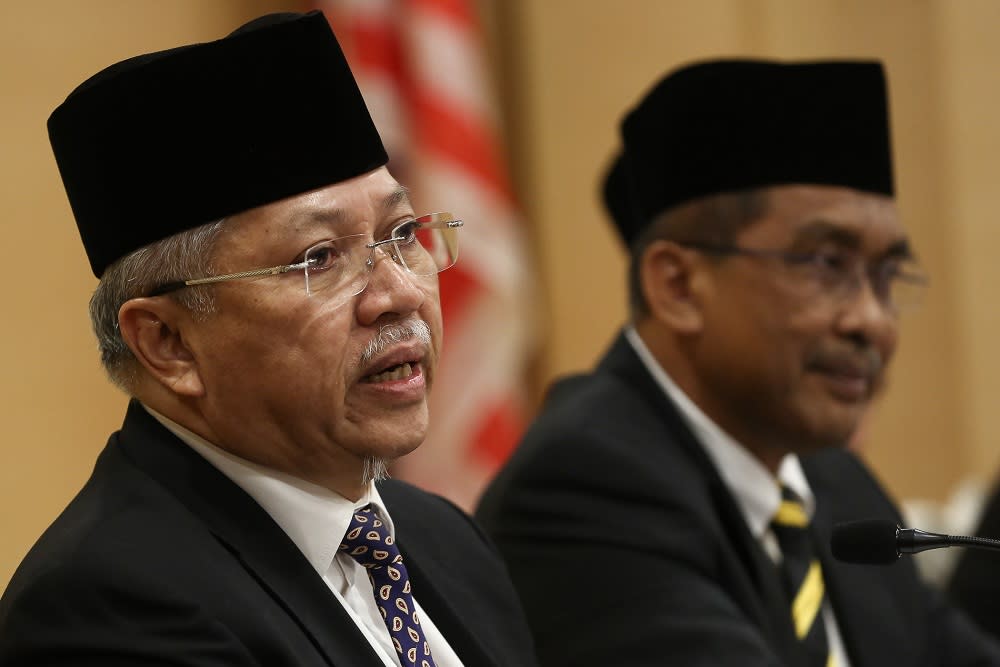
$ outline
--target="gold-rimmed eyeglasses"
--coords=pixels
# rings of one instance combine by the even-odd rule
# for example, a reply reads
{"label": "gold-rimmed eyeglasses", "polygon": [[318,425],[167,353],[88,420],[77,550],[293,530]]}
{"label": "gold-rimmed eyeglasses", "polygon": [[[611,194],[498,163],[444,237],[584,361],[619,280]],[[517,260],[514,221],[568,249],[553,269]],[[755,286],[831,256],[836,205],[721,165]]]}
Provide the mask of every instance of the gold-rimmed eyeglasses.
{"label": "gold-rimmed eyeglasses", "polygon": [[341,304],[361,292],[366,288],[375,263],[375,251],[379,249],[386,253],[392,260],[414,275],[421,276],[433,275],[454,265],[458,256],[458,230],[465,223],[446,212],[438,212],[411,219],[396,226],[387,237],[381,240],[372,240],[367,234],[356,234],[323,241],[305,250],[300,261],[289,264],[201,278],[174,281],[161,285],[150,291],[149,296],[158,296],[191,286],[212,284],[227,281],[259,278],[300,271],[304,277],[304,285],[307,296],[325,291]]}

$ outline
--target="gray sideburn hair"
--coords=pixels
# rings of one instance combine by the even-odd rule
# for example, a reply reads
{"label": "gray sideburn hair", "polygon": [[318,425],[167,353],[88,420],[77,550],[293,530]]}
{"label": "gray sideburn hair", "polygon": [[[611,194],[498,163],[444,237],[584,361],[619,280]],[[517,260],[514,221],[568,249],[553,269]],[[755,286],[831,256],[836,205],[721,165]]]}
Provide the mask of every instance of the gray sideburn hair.
{"label": "gray sideburn hair", "polygon": [[[171,236],[138,249],[117,260],[105,270],[91,299],[89,308],[92,328],[97,338],[101,362],[111,381],[130,395],[135,392],[138,368],[138,362],[119,331],[118,314],[122,305],[129,300],[147,295],[157,286],[180,279],[212,275],[211,263],[216,241],[226,221],[222,219]],[[215,304],[211,290],[203,286],[193,286],[167,294],[201,319],[214,312]]]}

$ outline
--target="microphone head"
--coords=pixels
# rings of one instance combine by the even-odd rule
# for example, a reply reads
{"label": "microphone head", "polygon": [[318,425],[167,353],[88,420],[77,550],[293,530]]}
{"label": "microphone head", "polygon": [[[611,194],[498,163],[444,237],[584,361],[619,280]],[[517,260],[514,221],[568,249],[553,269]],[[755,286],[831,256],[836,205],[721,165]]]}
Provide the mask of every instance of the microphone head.
{"label": "microphone head", "polygon": [[897,526],[892,520],[878,519],[867,519],[838,524],[834,527],[831,540],[831,547],[834,557],[843,562],[865,564],[890,564],[898,561],[899,553],[897,546]]}

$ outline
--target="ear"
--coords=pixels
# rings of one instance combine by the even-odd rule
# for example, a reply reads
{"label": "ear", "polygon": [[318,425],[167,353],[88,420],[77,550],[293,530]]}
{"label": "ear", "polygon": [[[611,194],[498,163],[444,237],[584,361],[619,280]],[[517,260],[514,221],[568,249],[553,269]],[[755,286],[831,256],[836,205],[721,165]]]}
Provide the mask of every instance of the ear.
{"label": "ear", "polygon": [[191,321],[188,311],[167,296],[131,299],[121,306],[118,316],[121,335],[135,356],[152,377],[172,391],[183,396],[200,396],[204,394],[204,387],[195,358],[182,336],[182,327]]}
{"label": "ear", "polygon": [[694,333],[700,330],[703,322],[697,286],[698,277],[695,254],[677,243],[666,240],[657,240],[650,244],[642,255],[639,267],[642,290],[652,318],[662,322],[677,333]]}

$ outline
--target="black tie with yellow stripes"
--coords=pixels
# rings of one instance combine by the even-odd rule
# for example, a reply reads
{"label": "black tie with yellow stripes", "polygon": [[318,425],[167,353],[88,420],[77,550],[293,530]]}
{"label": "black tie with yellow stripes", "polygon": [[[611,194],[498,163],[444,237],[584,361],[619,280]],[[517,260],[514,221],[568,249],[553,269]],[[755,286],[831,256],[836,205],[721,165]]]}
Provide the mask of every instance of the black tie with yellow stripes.
{"label": "black tie with yellow stripes", "polygon": [[782,501],[771,525],[782,551],[781,571],[785,588],[791,602],[791,615],[796,634],[808,656],[808,665],[815,667],[833,667],[834,661],[830,653],[824,625],[820,611],[825,595],[825,589],[820,563],[816,556],[808,531],[809,520],[801,501],[788,487],[782,486]]}

